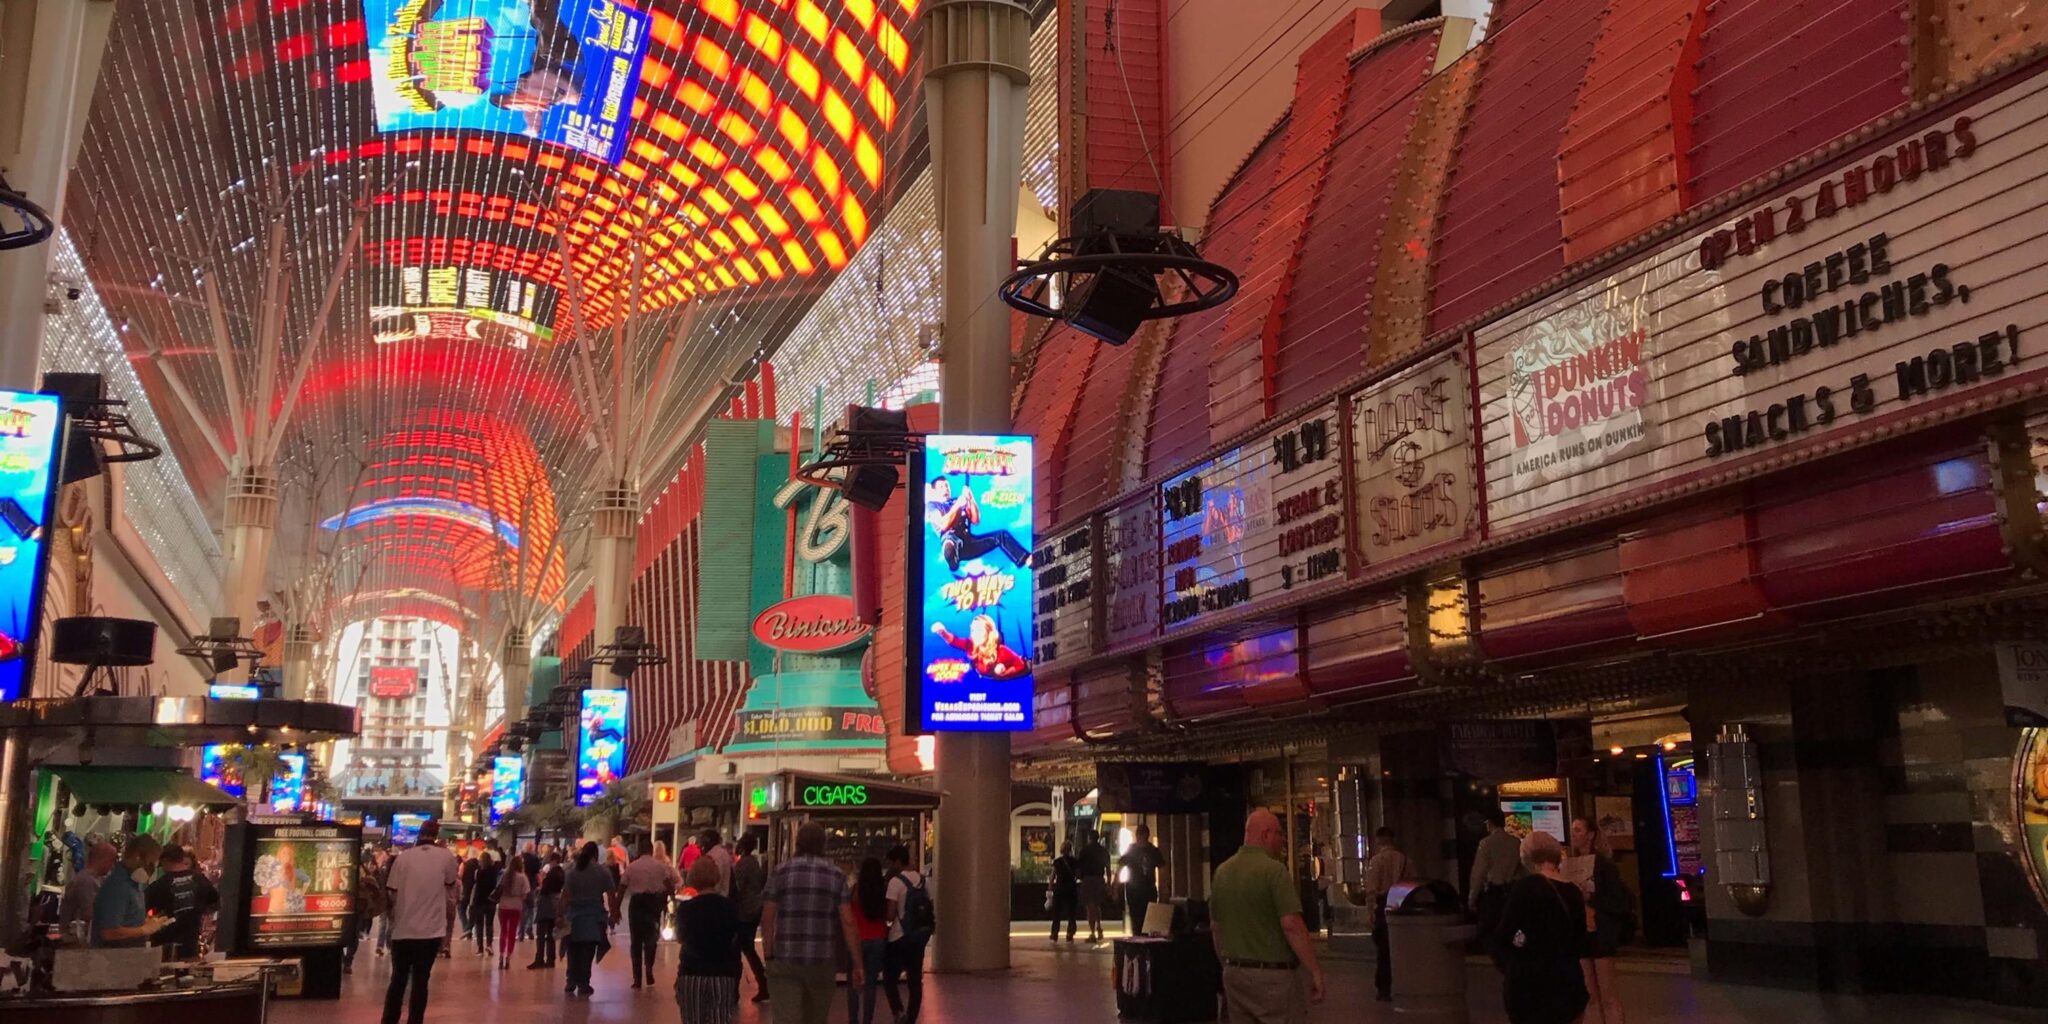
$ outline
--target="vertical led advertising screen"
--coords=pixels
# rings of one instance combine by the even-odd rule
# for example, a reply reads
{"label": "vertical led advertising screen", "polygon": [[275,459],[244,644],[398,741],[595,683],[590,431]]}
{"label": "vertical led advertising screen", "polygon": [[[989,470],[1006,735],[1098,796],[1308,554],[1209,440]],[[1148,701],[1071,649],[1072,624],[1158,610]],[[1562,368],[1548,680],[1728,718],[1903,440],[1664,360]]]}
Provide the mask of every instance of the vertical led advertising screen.
{"label": "vertical led advertising screen", "polygon": [[12,701],[28,695],[46,578],[47,554],[46,524],[50,521],[57,487],[54,472],[62,439],[63,413],[57,396],[0,390],[0,701]]}
{"label": "vertical led advertising screen", "polygon": [[239,799],[246,799],[246,788],[238,773],[228,764],[226,755],[231,745],[212,744],[202,747],[201,768],[201,780],[232,797]]}
{"label": "vertical led advertising screen", "polygon": [[930,435],[922,453],[913,453],[911,483],[921,488],[922,514],[910,518],[910,621],[918,627],[908,682],[919,731],[1022,731],[1032,729],[1035,588],[1031,557],[1034,540],[1033,446],[1031,438],[1012,435]]}
{"label": "vertical led advertising screen", "polygon": [[424,129],[467,129],[523,136],[567,147],[614,166],[622,156],[648,38],[649,15],[610,0],[364,0],[377,127],[382,133]]}
{"label": "vertical led advertising screen", "polygon": [[577,762],[576,799],[577,806],[588,806],[610,785],[625,774],[628,694],[626,690],[584,690],[582,695]]}
{"label": "vertical led advertising screen", "polygon": [[297,753],[280,753],[278,757],[279,769],[270,791],[270,806],[273,811],[287,813],[299,811],[303,799],[306,774],[306,755]]}
{"label": "vertical led advertising screen", "polygon": [[500,755],[493,758],[492,785],[489,810],[491,824],[496,825],[524,801],[524,759],[518,756]]}

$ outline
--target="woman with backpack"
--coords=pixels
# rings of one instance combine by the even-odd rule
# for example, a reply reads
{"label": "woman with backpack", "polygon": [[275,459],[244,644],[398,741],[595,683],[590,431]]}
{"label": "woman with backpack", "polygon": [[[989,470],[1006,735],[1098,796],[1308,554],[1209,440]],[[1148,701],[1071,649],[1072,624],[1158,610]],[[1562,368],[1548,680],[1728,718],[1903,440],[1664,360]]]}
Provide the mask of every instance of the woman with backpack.
{"label": "woman with backpack", "polygon": [[[923,1000],[923,970],[925,950],[935,928],[935,908],[922,873],[911,868],[911,856],[906,845],[897,845],[888,851],[889,879],[886,889],[888,928],[884,959],[884,994],[897,1024],[916,1024]],[[907,975],[909,992],[907,1008],[900,1000],[897,986],[898,978]]]}

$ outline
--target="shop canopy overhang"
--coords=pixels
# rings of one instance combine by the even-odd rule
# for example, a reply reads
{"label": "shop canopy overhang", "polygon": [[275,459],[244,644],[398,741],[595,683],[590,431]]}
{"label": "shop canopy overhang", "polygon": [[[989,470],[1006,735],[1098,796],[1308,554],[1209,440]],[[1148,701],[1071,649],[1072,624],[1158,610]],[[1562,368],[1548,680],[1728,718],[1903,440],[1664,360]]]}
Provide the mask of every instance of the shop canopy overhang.
{"label": "shop canopy overhang", "polygon": [[239,805],[241,801],[183,772],[168,768],[70,765],[49,768],[62,780],[76,802],[91,805],[146,806],[157,803],[203,807],[230,807]]}

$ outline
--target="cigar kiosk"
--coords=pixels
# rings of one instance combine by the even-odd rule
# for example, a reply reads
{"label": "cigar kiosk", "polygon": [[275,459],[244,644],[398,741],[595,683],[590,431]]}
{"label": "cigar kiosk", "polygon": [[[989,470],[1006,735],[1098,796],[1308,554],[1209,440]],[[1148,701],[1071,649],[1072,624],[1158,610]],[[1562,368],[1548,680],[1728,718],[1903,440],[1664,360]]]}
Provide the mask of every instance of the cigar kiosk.
{"label": "cigar kiosk", "polygon": [[768,829],[767,852],[772,863],[794,855],[796,831],[814,820],[827,828],[827,857],[851,873],[865,857],[884,858],[889,848],[899,844],[909,846],[913,865],[924,864],[925,838],[940,797],[930,790],[869,776],[842,776],[795,770],[788,770],[753,778],[746,786],[746,818],[750,830],[765,824]]}

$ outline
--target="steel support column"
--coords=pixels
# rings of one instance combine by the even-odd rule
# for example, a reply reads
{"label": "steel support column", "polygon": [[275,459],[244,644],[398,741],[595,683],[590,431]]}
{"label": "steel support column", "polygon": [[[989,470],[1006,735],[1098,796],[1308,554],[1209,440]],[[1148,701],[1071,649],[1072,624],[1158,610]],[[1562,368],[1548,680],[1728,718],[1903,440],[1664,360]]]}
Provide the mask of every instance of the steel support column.
{"label": "steel support column", "polygon": [[[925,88],[942,242],[944,332],[941,350],[941,424],[950,433],[1002,433],[1010,428],[1011,355],[1008,307],[998,298],[998,287],[1012,268],[1029,66],[1030,16],[1025,6],[1012,0],[935,0],[924,7]],[[936,820],[936,901],[939,918],[933,968],[944,973],[1008,968],[1010,896],[1009,818],[1011,807],[1010,739],[1006,733],[947,733],[936,743],[936,782],[943,799]]]}
{"label": "steel support column", "polygon": [[[617,628],[625,624],[634,564],[640,499],[636,489],[621,481],[599,493],[591,515],[592,541],[590,551],[594,608],[594,648],[601,648],[614,642]],[[601,668],[592,674],[593,689],[617,689],[623,681],[606,669]]]}

